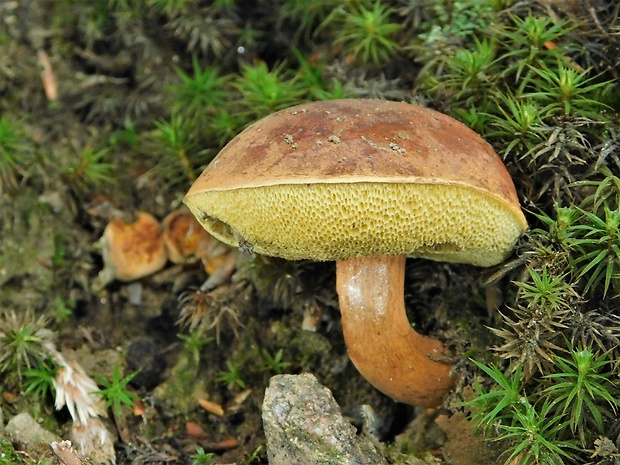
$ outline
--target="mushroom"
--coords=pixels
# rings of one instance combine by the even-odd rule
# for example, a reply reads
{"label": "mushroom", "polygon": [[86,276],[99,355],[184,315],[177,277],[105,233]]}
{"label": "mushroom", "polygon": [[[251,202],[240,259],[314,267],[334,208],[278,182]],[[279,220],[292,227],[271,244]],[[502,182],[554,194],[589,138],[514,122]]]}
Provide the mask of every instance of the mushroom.
{"label": "mushroom", "polygon": [[210,235],[198,222],[187,208],[178,208],[169,213],[162,222],[163,229],[162,234],[168,258],[173,264],[190,265],[202,260],[205,271],[210,275],[217,271],[225,262],[231,249]]}
{"label": "mushroom", "polygon": [[335,260],[343,331],[350,358],[365,378],[378,389],[399,402],[426,407],[438,406],[454,381],[442,342],[417,333],[409,324],[404,303],[404,269],[407,256],[487,267],[504,261],[527,226],[511,178],[499,157],[483,139],[458,121],[433,110],[401,102],[358,99],[347,99],[304,104],[280,111],[258,121],[234,138],[217,156],[191,187],[184,200],[197,219],[211,234],[227,244],[286,259]]}
{"label": "mushroom", "polygon": [[159,222],[149,213],[138,211],[132,221],[126,221],[119,217],[114,218],[107,224],[100,242],[104,263],[104,267],[98,276],[95,288],[100,290],[115,279],[126,282],[134,281],[154,273],[164,267],[167,257],[162,236],[160,230]]}
{"label": "mushroom", "polygon": [[211,237],[205,229],[201,227],[193,215],[187,210],[183,208],[178,208],[167,214],[162,223],[162,235],[168,258],[173,264],[189,265],[195,263],[200,259],[199,254],[199,250],[202,246],[203,241],[208,241]]}

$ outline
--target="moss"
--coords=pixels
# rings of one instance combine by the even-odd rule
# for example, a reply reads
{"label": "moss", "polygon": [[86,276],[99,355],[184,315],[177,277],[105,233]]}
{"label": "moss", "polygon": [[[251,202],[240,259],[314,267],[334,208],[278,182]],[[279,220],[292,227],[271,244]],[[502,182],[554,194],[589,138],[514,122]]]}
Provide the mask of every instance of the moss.
{"label": "moss", "polygon": [[189,352],[182,351],[175,364],[171,369],[164,382],[159,385],[154,391],[154,395],[158,402],[165,407],[166,417],[171,418],[178,416],[185,418],[193,411],[197,409],[197,400],[201,398],[212,398],[207,393],[212,391],[206,388],[205,382],[206,378],[200,375],[199,366]]}
{"label": "moss", "polygon": [[15,450],[13,446],[9,440],[5,438],[0,436],[0,465],[19,465],[25,463],[21,455]]}

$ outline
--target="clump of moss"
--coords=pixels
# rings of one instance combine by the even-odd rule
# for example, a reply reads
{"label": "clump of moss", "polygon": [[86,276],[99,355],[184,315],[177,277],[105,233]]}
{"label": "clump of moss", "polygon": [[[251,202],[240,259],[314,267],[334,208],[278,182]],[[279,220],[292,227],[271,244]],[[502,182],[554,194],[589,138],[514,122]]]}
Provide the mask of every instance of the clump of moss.
{"label": "clump of moss", "polygon": [[14,448],[10,441],[4,438],[0,437],[0,465],[19,465],[24,463],[22,456]]}

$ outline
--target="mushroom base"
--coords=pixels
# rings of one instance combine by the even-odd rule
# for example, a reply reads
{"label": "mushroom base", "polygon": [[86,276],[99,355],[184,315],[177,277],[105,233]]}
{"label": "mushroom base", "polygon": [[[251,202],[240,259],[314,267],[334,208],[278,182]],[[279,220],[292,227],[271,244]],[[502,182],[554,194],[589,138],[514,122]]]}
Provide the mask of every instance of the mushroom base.
{"label": "mushroom base", "polygon": [[454,379],[451,375],[451,364],[441,360],[447,356],[440,341],[421,335],[413,330],[408,320],[404,304],[404,284],[405,256],[383,256],[356,258],[337,262],[337,284],[343,331],[350,358],[363,376],[376,388],[396,401],[423,407],[436,407],[441,404],[444,396],[454,383]]}

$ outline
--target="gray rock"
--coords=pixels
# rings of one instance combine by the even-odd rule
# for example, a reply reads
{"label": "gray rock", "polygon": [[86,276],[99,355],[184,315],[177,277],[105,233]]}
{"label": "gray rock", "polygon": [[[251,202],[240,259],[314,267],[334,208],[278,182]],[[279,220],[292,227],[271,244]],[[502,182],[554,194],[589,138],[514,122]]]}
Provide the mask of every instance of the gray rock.
{"label": "gray rock", "polygon": [[27,413],[20,413],[9,420],[5,428],[5,433],[10,437],[13,442],[18,444],[20,450],[24,450],[34,457],[37,457],[42,454],[49,452],[50,444],[55,441],[60,441],[59,437],[47,430],[43,428]]}
{"label": "gray rock", "polygon": [[377,451],[369,439],[363,436],[357,436],[355,428],[343,418],[340,409],[329,390],[320,384],[312,374],[302,374],[300,375],[279,375],[272,377],[264,398],[262,416],[267,443],[267,451],[270,465],[313,465],[317,464],[360,465],[387,465],[386,461]]}

